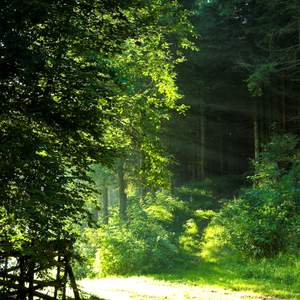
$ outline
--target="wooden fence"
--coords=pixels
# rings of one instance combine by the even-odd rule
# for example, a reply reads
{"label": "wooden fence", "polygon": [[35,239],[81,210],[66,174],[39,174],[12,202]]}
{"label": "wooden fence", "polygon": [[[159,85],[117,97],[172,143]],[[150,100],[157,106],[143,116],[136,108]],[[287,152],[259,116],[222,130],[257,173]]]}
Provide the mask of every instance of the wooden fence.
{"label": "wooden fence", "polygon": [[[79,300],[80,296],[70,262],[71,254],[67,247],[63,250],[61,246],[58,250],[50,244],[48,244],[42,256],[40,252],[37,256],[33,252],[26,255],[15,252],[5,253],[0,253],[0,299],[10,299],[27,300],[40,299],[51,300],[60,299],[65,300],[67,296],[67,284],[69,283],[70,287],[73,291],[75,300]],[[57,245],[60,243],[54,243]]]}

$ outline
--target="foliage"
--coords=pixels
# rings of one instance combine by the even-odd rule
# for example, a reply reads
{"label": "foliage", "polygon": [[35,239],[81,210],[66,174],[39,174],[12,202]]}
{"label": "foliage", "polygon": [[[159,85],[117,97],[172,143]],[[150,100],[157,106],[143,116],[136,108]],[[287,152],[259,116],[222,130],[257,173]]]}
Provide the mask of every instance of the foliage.
{"label": "foliage", "polygon": [[95,276],[95,274],[93,266],[97,249],[96,229],[90,228],[86,227],[86,228],[81,230],[81,234],[77,239],[74,246],[75,250],[75,258],[73,262],[73,268],[78,279],[79,278],[86,278]]}
{"label": "foliage", "polygon": [[180,246],[184,252],[192,256],[199,255],[201,246],[202,235],[205,234],[205,229],[210,222],[215,216],[217,211],[226,200],[222,197],[228,197],[236,192],[242,181],[240,177],[232,176],[223,176],[221,177],[209,178],[196,182],[191,182],[175,189],[175,193],[179,198],[183,200],[186,206],[186,210],[178,212],[178,216],[181,220],[181,227],[176,230],[179,235],[179,240]]}
{"label": "foliage", "polygon": [[180,211],[184,211],[186,209],[183,202],[178,199],[171,197],[167,192],[157,192],[156,195],[148,195],[142,204],[137,199],[131,198],[128,210],[128,220],[126,224],[120,221],[117,215],[111,217],[109,224],[97,229],[86,229],[83,240],[78,243],[77,250],[82,257],[85,258],[85,263],[88,267],[84,270],[79,263],[76,267],[79,276],[84,276],[118,274],[128,274],[133,273],[137,274],[153,272],[160,272],[171,269],[180,262],[182,262],[184,255],[180,247],[178,230],[180,221],[177,217]]}
{"label": "foliage", "polygon": [[1,243],[1,246],[0,250],[3,251],[9,250],[11,246],[9,245],[13,245],[13,250],[16,251],[22,249],[23,245],[30,240],[30,238],[24,234],[26,226],[26,220],[20,220],[19,218],[18,222],[13,214],[8,214],[4,207],[0,207],[0,236],[2,241],[5,241],[5,243]]}
{"label": "foliage", "polygon": [[172,268],[176,261],[176,256],[178,256],[178,250],[172,239],[171,235],[161,226],[151,223],[146,219],[148,225],[141,227],[143,223],[139,220],[128,228],[114,228],[105,230],[99,240],[101,244],[97,252],[94,268],[98,275],[139,273],[156,272]]}
{"label": "foliage", "polygon": [[240,197],[230,202],[221,212],[216,220],[225,227],[224,235],[233,246],[242,253],[250,256],[257,257],[273,256],[278,253],[292,247],[299,245],[300,238],[299,233],[299,198],[300,194],[299,177],[299,152],[297,148],[298,139],[294,136],[286,135],[281,136],[275,136],[262,153],[259,160],[255,164],[255,174],[252,178],[254,186],[243,191]]}
{"label": "foliage", "polygon": [[[96,163],[111,166],[115,157],[120,154],[127,143],[133,143],[134,135],[125,135],[126,129],[136,127],[139,137],[145,139],[137,144],[139,149],[147,148],[148,157],[152,157],[146,169],[157,170],[152,163],[156,158],[156,167],[163,159],[160,154],[159,140],[152,143],[146,131],[151,127],[159,126],[158,118],[166,114],[169,109],[176,110],[176,101],[179,97],[175,83],[174,62],[182,56],[171,51],[167,36],[172,34],[178,43],[187,38],[192,29],[188,19],[188,12],[181,8],[177,1],[104,1],[90,1],[82,0],[65,3],[56,0],[30,1],[1,1],[0,66],[0,89],[2,97],[0,108],[0,183],[1,231],[0,252],[9,251],[21,245],[25,248],[55,239],[73,239],[77,232],[72,229],[73,223],[80,223],[86,215],[84,201],[93,191],[88,174],[90,165]],[[148,120],[155,119],[151,126],[139,126],[143,113]],[[166,12],[168,17],[164,20],[160,17]],[[15,231],[5,229],[15,226]],[[125,139],[116,137],[124,135]]]}
{"label": "foliage", "polygon": [[199,251],[200,245],[201,233],[198,225],[194,218],[190,218],[192,219],[188,219],[184,225],[183,229],[184,229],[179,238],[179,244],[183,251],[188,254],[192,255],[196,255]]}
{"label": "foliage", "polygon": [[240,47],[240,49],[235,48],[231,53],[229,60],[239,68],[244,69],[248,75],[246,82],[251,93],[256,96],[261,96],[266,88],[270,88],[273,80],[279,77],[285,76],[287,80],[294,81],[299,75],[297,71],[298,65],[297,53],[298,43],[298,30],[296,25],[299,20],[300,4],[296,1],[268,1],[264,0],[256,1],[245,1],[241,0],[235,1],[228,0],[224,1],[214,0],[212,1],[200,1],[199,6],[200,14],[211,14],[212,20],[204,25],[212,30],[220,24],[226,27],[227,34],[231,34],[223,48],[234,42],[233,47]]}
{"label": "foliage", "polygon": [[201,246],[201,257],[207,261],[212,261],[221,260],[226,252],[225,251],[226,246],[226,242],[224,239],[224,227],[214,224],[210,223],[205,229],[202,237]]}
{"label": "foliage", "polygon": [[271,64],[267,64],[265,65],[259,65],[254,72],[249,77],[246,81],[247,82],[247,86],[250,92],[253,96],[262,96],[264,92],[264,88],[271,83],[270,80],[274,72],[274,66]]}

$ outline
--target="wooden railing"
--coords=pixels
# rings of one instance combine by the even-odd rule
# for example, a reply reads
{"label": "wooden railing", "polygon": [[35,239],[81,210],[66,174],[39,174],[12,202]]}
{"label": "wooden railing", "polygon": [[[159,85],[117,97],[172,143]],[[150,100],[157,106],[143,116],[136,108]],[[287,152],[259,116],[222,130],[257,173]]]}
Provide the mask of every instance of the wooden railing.
{"label": "wooden railing", "polygon": [[68,284],[73,291],[75,300],[79,300],[80,298],[79,291],[77,287],[74,274],[70,262],[71,255],[69,250],[64,251],[49,247],[44,253],[45,257],[35,256],[33,252],[29,255],[23,255],[17,252],[11,253],[0,253],[0,299],[10,299],[27,300],[40,299],[51,300],[60,299],[65,300],[67,296],[67,286]]}

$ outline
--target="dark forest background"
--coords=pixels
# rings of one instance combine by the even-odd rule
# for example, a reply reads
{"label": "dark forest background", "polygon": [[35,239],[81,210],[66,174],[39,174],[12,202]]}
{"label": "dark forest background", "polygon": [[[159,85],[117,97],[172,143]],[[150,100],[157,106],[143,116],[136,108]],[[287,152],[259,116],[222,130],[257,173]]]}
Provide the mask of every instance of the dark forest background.
{"label": "dark forest background", "polygon": [[196,10],[196,14],[193,18],[193,23],[199,34],[197,45],[201,51],[188,54],[186,62],[178,66],[178,82],[184,96],[183,102],[190,107],[186,115],[172,120],[167,141],[179,164],[175,168],[175,183],[181,184],[191,180],[198,180],[207,176],[216,176],[232,174],[247,174],[251,168],[250,160],[258,157],[263,145],[268,142],[273,134],[290,132],[298,134],[300,121],[299,108],[299,47],[300,41],[299,28],[299,3],[295,1],[202,1],[192,4],[190,0],[186,5]]}

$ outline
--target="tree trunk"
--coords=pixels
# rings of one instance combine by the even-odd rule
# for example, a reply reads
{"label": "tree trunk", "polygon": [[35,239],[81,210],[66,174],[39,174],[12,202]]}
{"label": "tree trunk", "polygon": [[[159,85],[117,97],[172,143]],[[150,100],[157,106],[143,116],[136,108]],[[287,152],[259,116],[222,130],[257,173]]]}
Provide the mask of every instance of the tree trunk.
{"label": "tree trunk", "polygon": [[[141,201],[142,202],[143,202],[146,196],[147,192],[147,186],[146,181],[143,175],[141,175],[140,177],[139,175],[138,191]],[[144,167],[145,161],[145,157],[144,153],[141,152],[140,154],[139,161],[139,167],[141,171]]]}
{"label": "tree trunk", "polygon": [[201,177],[202,180],[205,176],[205,161],[206,157],[205,156],[205,150],[206,132],[206,125],[204,113],[204,109],[203,104],[201,108],[200,121],[201,134],[200,149],[201,165],[200,169]]}
{"label": "tree trunk", "polygon": [[[201,159],[201,144],[200,146],[201,140],[201,119],[197,118],[196,123],[196,137],[194,143],[194,148],[195,146],[194,153],[195,157],[194,162],[194,170],[195,168],[194,174],[195,172],[194,177],[195,180],[199,180],[200,177],[201,179],[201,164],[202,166]],[[201,111],[201,106],[200,108],[200,113]]]}
{"label": "tree trunk", "polygon": [[219,155],[220,171],[219,169],[221,177],[223,174],[224,176],[224,149],[223,134],[222,130],[220,130],[220,133],[219,148],[220,146],[219,150],[219,154],[220,156]]}
{"label": "tree trunk", "polygon": [[281,108],[281,115],[282,129],[285,130],[286,130],[286,80],[287,79],[283,78],[282,91]]}
{"label": "tree trunk", "polygon": [[254,125],[253,123],[254,135],[254,156],[255,160],[257,160],[259,156],[260,148],[259,131],[258,113],[258,101],[260,101],[256,99],[256,100],[253,117]]}
{"label": "tree trunk", "polygon": [[120,161],[118,165],[118,172],[119,190],[119,215],[121,220],[124,221],[127,219],[126,211],[127,209],[127,201],[126,188],[126,184],[124,176],[124,162],[122,161]]}
{"label": "tree trunk", "polygon": [[108,204],[108,188],[106,185],[103,189],[102,200],[103,217],[103,222],[104,224],[108,224],[109,219]]}

